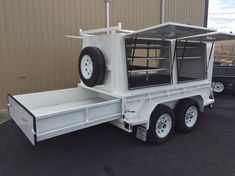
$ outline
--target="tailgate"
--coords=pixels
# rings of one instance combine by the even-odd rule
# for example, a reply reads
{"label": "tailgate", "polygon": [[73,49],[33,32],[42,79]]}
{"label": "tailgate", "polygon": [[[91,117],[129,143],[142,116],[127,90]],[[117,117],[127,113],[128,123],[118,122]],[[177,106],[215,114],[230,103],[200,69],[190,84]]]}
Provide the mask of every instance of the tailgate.
{"label": "tailgate", "polygon": [[12,96],[10,95],[8,95],[8,100],[9,104],[8,109],[9,107],[9,113],[12,118],[20,128],[33,145],[35,145],[36,141],[36,117],[26,108]]}

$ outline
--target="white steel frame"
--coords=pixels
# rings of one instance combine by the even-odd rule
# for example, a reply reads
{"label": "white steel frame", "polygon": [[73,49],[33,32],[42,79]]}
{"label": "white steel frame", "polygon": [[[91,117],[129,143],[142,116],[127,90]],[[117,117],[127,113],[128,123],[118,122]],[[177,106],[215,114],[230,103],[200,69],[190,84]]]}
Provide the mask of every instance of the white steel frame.
{"label": "white steel frame", "polygon": [[[208,77],[202,80],[192,81],[178,84],[177,79],[176,59],[174,59],[174,49],[176,39],[169,40],[171,44],[170,56],[173,67],[172,71],[173,83],[166,85],[149,87],[133,90],[129,90],[127,86],[127,78],[126,57],[124,40],[127,36],[166,25],[166,24],[159,25],[137,31],[123,30],[120,22],[117,26],[111,27],[84,31],[80,30],[80,36],[67,35],[66,38],[83,39],[83,48],[90,46],[97,46],[103,53],[106,60],[107,72],[104,85],[92,87],[87,87],[82,81],[79,85],[77,94],[71,89],[59,90],[28,95],[9,96],[9,110],[11,116],[29,139],[34,144],[39,141],[73,131],[109,121],[109,122],[126,131],[131,132],[134,125],[140,125],[147,129],[149,128],[149,121],[151,113],[158,104],[163,104],[173,109],[178,101],[185,98],[190,98],[198,102],[201,112],[205,106],[214,102],[214,99],[210,98],[211,92],[211,81],[213,61],[213,52],[209,54],[213,46],[210,42],[206,42],[206,60],[209,65],[208,72]],[[43,104],[39,97],[47,95],[53,100],[62,99],[57,103],[53,102],[49,105],[53,108],[59,103],[66,107],[68,103],[64,100],[68,96],[72,101],[75,96],[89,97],[91,94],[102,98],[104,102],[93,103],[82,106],[73,107],[72,109],[66,108],[60,111],[53,111],[42,114],[35,114],[31,105],[38,101]],[[84,121],[75,122],[72,120],[70,124],[66,119],[60,116],[68,117],[72,116],[80,118],[81,114]],[[99,115],[103,112],[103,117],[99,116],[94,116],[92,120],[89,117],[89,112],[97,110]],[[52,120],[56,125],[54,129],[50,129],[39,131],[50,125]],[[178,24],[174,23],[166,23],[173,24],[188,27],[189,25]],[[66,126],[59,126],[65,122],[69,124]],[[199,29],[206,29],[201,27],[195,27]],[[127,129],[124,124],[129,124]],[[112,104],[112,108],[106,108]],[[204,36],[204,34],[196,36]],[[187,38],[180,38],[183,40]],[[39,123],[43,120],[42,124]],[[196,26],[190,26],[192,28]],[[62,92],[68,92],[65,94]]]}

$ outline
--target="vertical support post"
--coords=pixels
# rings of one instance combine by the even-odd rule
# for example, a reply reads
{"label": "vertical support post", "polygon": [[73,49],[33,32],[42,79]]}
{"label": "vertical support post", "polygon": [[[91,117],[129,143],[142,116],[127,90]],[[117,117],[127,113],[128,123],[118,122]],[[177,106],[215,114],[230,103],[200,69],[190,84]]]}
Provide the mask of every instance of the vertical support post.
{"label": "vertical support post", "polygon": [[160,18],[161,23],[164,23],[165,21],[165,0],[161,0],[161,12],[160,16],[161,14],[161,20]]}
{"label": "vertical support post", "polygon": [[[147,64],[146,62],[147,65],[145,66],[149,67],[149,46],[150,44],[148,42],[147,47],[147,62],[146,60]],[[148,70],[146,73],[146,80],[148,80],[148,75],[149,77],[148,72]]]}
{"label": "vertical support post", "polygon": [[117,59],[117,53],[115,48],[116,48],[115,36],[116,32],[117,31],[112,30],[111,33],[111,54],[112,52],[114,57],[112,57],[111,62],[111,69],[112,67],[111,75],[111,79],[112,83],[111,84],[111,88],[112,92],[114,92],[116,87],[117,73],[118,68]]}
{"label": "vertical support post", "polygon": [[[105,0],[106,8],[106,27],[109,28],[110,26],[110,4],[111,0]],[[109,31],[106,32],[109,33]]]}
{"label": "vertical support post", "polygon": [[211,48],[208,60],[207,64],[206,75],[204,76],[207,76],[210,62],[212,53],[214,47],[214,43],[213,41]]}
{"label": "vertical support post", "polygon": [[[176,38],[175,45],[173,54],[173,58],[170,60],[172,60],[171,69],[171,80],[173,83],[173,71],[175,62],[177,55],[177,44],[178,40]],[[172,57],[172,54],[171,55]]]}
{"label": "vertical support post", "polygon": [[[137,39],[137,35],[136,33],[134,40],[134,44],[133,49],[132,58],[131,65],[133,65],[135,54],[136,45]],[[131,71],[130,69],[129,77],[131,77]]]}
{"label": "vertical support post", "polygon": [[180,75],[181,70],[182,66],[182,63],[184,59],[185,52],[187,41],[187,39],[184,44],[183,52],[182,55],[180,64],[178,72],[178,78]]}
{"label": "vertical support post", "polygon": [[147,68],[149,65],[149,46],[150,44],[148,42],[147,47],[148,47],[147,50]]}
{"label": "vertical support post", "polygon": [[136,45],[137,39],[137,35],[135,35],[134,42],[133,50],[132,57],[132,65],[133,65],[135,54]]}

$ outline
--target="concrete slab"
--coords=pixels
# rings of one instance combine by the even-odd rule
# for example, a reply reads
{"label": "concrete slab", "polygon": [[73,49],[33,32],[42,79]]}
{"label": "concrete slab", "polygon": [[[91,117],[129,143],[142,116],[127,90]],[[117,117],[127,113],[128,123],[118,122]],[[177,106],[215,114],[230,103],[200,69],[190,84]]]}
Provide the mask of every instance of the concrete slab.
{"label": "concrete slab", "polygon": [[10,119],[10,117],[7,109],[0,109],[0,124]]}

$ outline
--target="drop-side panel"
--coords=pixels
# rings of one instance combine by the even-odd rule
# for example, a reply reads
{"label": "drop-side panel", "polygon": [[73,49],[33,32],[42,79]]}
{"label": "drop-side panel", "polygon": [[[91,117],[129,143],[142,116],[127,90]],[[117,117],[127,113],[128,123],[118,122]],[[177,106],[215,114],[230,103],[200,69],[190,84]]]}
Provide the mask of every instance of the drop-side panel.
{"label": "drop-side panel", "polygon": [[65,111],[58,113],[52,114],[48,116],[42,117],[37,117],[36,121],[37,135],[37,141],[39,141],[54,137],[81,129],[107,122],[122,118],[121,117],[121,102],[118,98],[117,100],[111,100],[92,104],[82,107],[78,107],[72,110]]}
{"label": "drop-side panel", "polygon": [[9,101],[9,111],[11,116],[33,145],[38,141],[44,140],[50,138],[85,128],[99,124],[112,121],[121,118],[122,111],[122,107],[121,100],[117,98],[80,87],[76,88],[66,89],[43,92],[20,95],[13,96],[9,95],[8,97]]}

